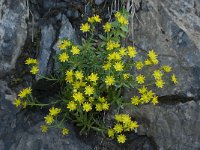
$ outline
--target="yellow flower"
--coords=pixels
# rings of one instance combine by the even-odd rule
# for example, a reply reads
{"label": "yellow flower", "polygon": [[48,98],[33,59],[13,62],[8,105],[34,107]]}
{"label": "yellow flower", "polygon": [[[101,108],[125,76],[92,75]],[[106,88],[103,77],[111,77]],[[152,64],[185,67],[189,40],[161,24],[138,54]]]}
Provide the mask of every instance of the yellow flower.
{"label": "yellow flower", "polygon": [[108,59],[110,61],[115,59],[115,54],[114,53],[108,54],[107,60]]}
{"label": "yellow flower", "polygon": [[21,104],[21,100],[19,99],[14,99],[16,100],[12,103],[17,107],[19,107]]}
{"label": "yellow flower", "polygon": [[130,79],[130,74],[128,73],[124,74],[123,73],[123,77],[126,81],[129,77]]}
{"label": "yellow flower", "polygon": [[152,100],[152,104],[155,105],[158,103],[158,96],[154,96]]}
{"label": "yellow flower", "polygon": [[143,62],[142,61],[138,61],[137,63],[136,61],[136,68],[137,70],[141,70],[144,66]]}
{"label": "yellow flower", "polygon": [[46,115],[48,116],[44,117],[46,124],[51,125],[52,124],[54,120],[53,116],[49,115]]}
{"label": "yellow flower", "polygon": [[90,95],[94,94],[94,88],[89,85],[90,86],[86,86],[85,89],[85,94],[90,96]]}
{"label": "yellow flower", "polygon": [[140,99],[140,103],[145,104],[143,103],[148,103],[150,101],[150,97],[146,94],[148,93],[144,93],[144,95],[143,93]]}
{"label": "yellow flower", "polygon": [[120,114],[116,114],[115,116],[115,120],[119,122],[122,122],[122,115]]}
{"label": "yellow flower", "polygon": [[153,51],[155,50],[152,50],[148,52],[148,55],[151,60],[154,64],[158,64],[157,56],[159,56]]}
{"label": "yellow flower", "polygon": [[76,110],[77,106],[77,105],[74,101],[70,101],[67,105],[67,108],[71,111],[72,111]]}
{"label": "yellow flower", "polygon": [[73,76],[73,70],[69,70],[65,72],[65,75],[68,76]]}
{"label": "yellow flower", "polygon": [[123,126],[121,124],[117,123],[118,124],[115,124],[114,128],[112,129],[114,129],[116,133],[121,133],[123,130]]}
{"label": "yellow flower", "polygon": [[125,124],[129,124],[131,121],[131,117],[130,116],[126,114],[122,114],[122,122]]}
{"label": "yellow flower", "polygon": [[128,21],[124,16],[123,17],[121,13],[117,12],[115,15],[116,18],[119,23],[123,25],[127,25],[128,23]]}
{"label": "yellow flower", "polygon": [[60,62],[64,62],[68,61],[69,57],[67,53],[65,52],[60,54],[59,53],[59,58]]}
{"label": "yellow flower", "polygon": [[102,103],[102,109],[105,110],[109,110],[109,108],[110,104],[106,102],[104,103]]}
{"label": "yellow flower", "polygon": [[73,70],[69,70],[65,72],[66,77],[65,78],[66,81],[70,83],[74,82],[73,81]]}
{"label": "yellow flower", "polygon": [[147,92],[147,88],[144,86],[138,89],[140,94],[143,94]]}
{"label": "yellow flower", "polygon": [[115,14],[116,19],[117,18],[121,16],[121,13],[117,11]]}
{"label": "yellow flower", "polygon": [[99,15],[94,15],[92,18],[95,22],[100,23],[102,19],[101,19]]}
{"label": "yellow flower", "polygon": [[132,120],[129,124],[129,128],[131,132],[132,131],[138,128],[139,126],[137,122],[135,121],[133,122]]}
{"label": "yellow flower", "polygon": [[72,46],[72,47],[71,51],[73,55],[76,55],[80,53],[80,48],[79,50],[78,46]]}
{"label": "yellow flower", "polygon": [[83,105],[83,110],[87,112],[91,111],[92,109],[91,103],[85,102]]}
{"label": "yellow flower", "polygon": [[122,134],[121,134],[117,136],[118,143],[125,143],[126,140],[126,136]]}
{"label": "yellow flower", "polygon": [[169,71],[170,73],[172,68],[170,66],[164,65],[163,68],[164,71],[168,73]]}
{"label": "yellow flower", "polygon": [[138,96],[133,96],[135,97],[131,98],[131,103],[136,106],[139,104],[140,100]]}
{"label": "yellow flower", "polygon": [[178,82],[176,77],[175,74],[172,74],[171,79],[174,84],[177,84]]}
{"label": "yellow flower", "polygon": [[136,75],[136,80],[138,83],[139,84],[143,84],[145,81],[145,76],[144,76],[140,74],[137,76]]}
{"label": "yellow flower", "polygon": [[109,62],[105,64],[101,67],[105,70],[110,70],[111,66],[111,63]]}
{"label": "yellow flower", "polygon": [[47,132],[48,128],[46,125],[41,125],[40,127],[42,132],[45,133]]}
{"label": "yellow flower", "polygon": [[114,42],[112,41],[110,41],[107,43],[106,50],[113,50],[114,48]]}
{"label": "yellow flower", "polygon": [[123,25],[128,25],[128,21],[125,17],[121,16],[117,18],[118,22],[122,24]]}
{"label": "yellow flower", "polygon": [[38,63],[36,59],[31,58],[27,58],[29,59],[26,59],[25,64],[29,65],[32,64],[37,64]]}
{"label": "yellow flower", "polygon": [[112,24],[107,22],[104,26],[103,24],[103,28],[105,32],[110,32],[112,26],[110,25]]}
{"label": "yellow flower", "polygon": [[158,58],[156,57],[159,56],[155,53],[153,49],[152,50],[148,52],[148,55],[150,59]]}
{"label": "yellow flower", "polygon": [[114,42],[113,45],[114,43],[114,48],[119,48],[120,46],[119,42]]}
{"label": "yellow flower", "polygon": [[136,56],[137,52],[135,47],[129,46],[128,47],[128,54],[130,58],[134,58]]}
{"label": "yellow flower", "polygon": [[88,22],[90,23],[94,23],[94,18],[92,17],[88,17]]}
{"label": "yellow flower", "polygon": [[152,62],[148,59],[145,60],[145,65],[147,65],[147,66],[152,64]]}
{"label": "yellow flower", "polygon": [[39,70],[37,66],[32,66],[31,70],[29,71],[33,74],[37,74]]}
{"label": "yellow flower", "polygon": [[105,81],[106,85],[111,86],[109,85],[114,85],[115,82],[115,78],[112,76],[106,76],[106,77]]}
{"label": "yellow flower", "polygon": [[107,100],[103,97],[98,97],[98,101],[102,103],[103,103]]}
{"label": "yellow flower", "polygon": [[78,89],[82,86],[83,82],[81,81],[75,81],[73,84],[74,89]]}
{"label": "yellow flower", "polygon": [[116,62],[114,65],[115,70],[118,71],[122,71],[124,67],[122,63],[123,62]]}
{"label": "yellow flower", "polygon": [[107,58],[109,61],[114,60],[121,60],[122,58],[120,54],[116,52],[112,52],[114,53],[109,54]]}
{"label": "yellow flower", "polygon": [[60,40],[58,46],[58,47],[60,50],[64,50],[65,49],[71,45],[71,42],[67,40]]}
{"label": "yellow flower", "polygon": [[76,93],[74,93],[73,96],[74,100],[80,102],[78,103],[83,103],[84,99],[84,97],[82,93],[80,92]]}
{"label": "yellow flower", "polygon": [[112,129],[108,129],[108,137],[113,139],[114,137],[114,130]]}
{"label": "yellow flower", "polygon": [[64,135],[68,135],[69,134],[69,130],[67,128],[63,128],[62,131],[63,136]]}
{"label": "yellow flower", "polygon": [[84,78],[82,71],[76,71],[75,73],[75,77],[80,80],[82,80],[83,76]]}
{"label": "yellow flower", "polygon": [[96,111],[102,111],[103,110],[102,105],[101,103],[97,103],[95,109],[96,107]]}
{"label": "yellow flower", "polygon": [[162,79],[158,79],[158,81],[157,79],[155,83],[158,88],[163,88],[163,86],[165,83]]}
{"label": "yellow flower", "polygon": [[151,91],[149,91],[146,93],[149,98],[154,98],[152,97],[156,94],[150,90]]}
{"label": "yellow flower", "polygon": [[80,29],[84,34],[84,32],[88,32],[90,29],[90,25],[87,23],[83,24],[82,24],[80,28]]}
{"label": "yellow flower", "polygon": [[97,74],[92,73],[89,77],[88,75],[89,80],[92,82],[96,82],[99,78]]}
{"label": "yellow flower", "polygon": [[55,116],[59,114],[61,110],[62,109],[51,107],[53,108],[49,109],[50,113],[51,116]]}
{"label": "yellow flower", "polygon": [[17,95],[21,98],[25,98],[26,96],[31,94],[32,90],[30,87],[28,88],[26,88],[20,91],[21,92]]}
{"label": "yellow flower", "polygon": [[160,70],[154,70],[153,77],[154,75],[154,78],[158,80],[158,79],[162,79],[160,78],[164,75],[163,74]]}
{"label": "yellow flower", "polygon": [[112,53],[114,54],[114,59],[117,60],[121,60],[122,58],[120,54],[116,52]]}
{"label": "yellow flower", "polygon": [[126,49],[127,51],[127,49],[123,47],[119,49],[119,53],[122,57],[123,56],[127,55]]}

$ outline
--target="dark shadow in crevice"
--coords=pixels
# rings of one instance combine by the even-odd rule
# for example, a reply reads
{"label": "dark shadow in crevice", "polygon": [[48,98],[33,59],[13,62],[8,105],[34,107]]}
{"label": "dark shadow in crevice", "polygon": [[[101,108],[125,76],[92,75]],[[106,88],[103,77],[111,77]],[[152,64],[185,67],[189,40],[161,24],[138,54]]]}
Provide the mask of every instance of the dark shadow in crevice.
{"label": "dark shadow in crevice", "polygon": [[54,96],[58,95],[61,90],[61,86],[57,81],[42,79],[39,80],[34,84],[32,88],[33,88],[33,97],[35,97],[39,102],[44,103],[49,103],[51,98],[56,97]]}
{"label": "dark shadow in crevice", "polygon": [[187,97],[183,95],[166,95],[168,96],[163,96],[159,97],[159,105],[165,104],[169,105],[173,105],[177,104],[181,102],[182,103],[186,103],[186,102],[194,100],[194,98],[192,97]]}

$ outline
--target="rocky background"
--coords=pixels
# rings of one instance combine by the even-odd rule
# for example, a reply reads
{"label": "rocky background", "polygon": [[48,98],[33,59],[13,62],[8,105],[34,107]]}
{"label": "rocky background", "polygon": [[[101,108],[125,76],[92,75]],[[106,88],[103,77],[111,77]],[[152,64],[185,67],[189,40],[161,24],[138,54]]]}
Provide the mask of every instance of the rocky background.
{"label": "rocky background", "polygon": [[[85,20],[87,16],[96,13],[100,13],[104,19],[109,19],[108,10],[116,9],[111,0],[94,0],[92,1],[80,0],[0,0],[0,150],[69,150],[88,150],[92,149],[101,150],[157,150],[200,150],[200,144],[200,57],[200,0],[132,0],[133,14],[131,18],[129,42],[134,44],[138,49],[143,50],[155,49],[155,51],[159,53],[161,62],[172,65],[179,80],[179,85],[174,88],[169,87],[163,92],[159,92],[160,102],[158,106],[146,105],[131,109],[126,109],[127,113],[131,114],[141,125],[137,134],[131,135],[126,145],[120,146],[113,142],[103,139],[99,136],[92,133],[86,137],[81,137],[76,128],[69,124],[71,134],[66,137],[62,137],[59,132],[53,130],[45,134],[41,133],[39,127],[42,123],[44,113],[43,110],[16,110],[11,103],[20,89],[28,85],[33,86],[36,93],[44,98],[51,96],[48,92],[55,93],[49,85],[47,90],[46,83],[39,81],[29,74],[28,68],[23,64],[26,57],[33,57],[39,59],[39,64],[40,74],[51,74],[55,69],[54,57],[56,52],[56,46],[59,38],[66,37],[72,39],[78,43],[80,39],[79,24]],[[131,91],[127,91],[127,97]]]}

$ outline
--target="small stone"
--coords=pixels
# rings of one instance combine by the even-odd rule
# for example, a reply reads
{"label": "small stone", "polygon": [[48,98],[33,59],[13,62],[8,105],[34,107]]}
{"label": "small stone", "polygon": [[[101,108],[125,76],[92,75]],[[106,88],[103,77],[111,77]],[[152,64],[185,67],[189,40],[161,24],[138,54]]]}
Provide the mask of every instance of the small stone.
{"label": "small stone", "polygon": [[97,5],[101,5],[104,1],[105,0],[95,0],[95,4]]}

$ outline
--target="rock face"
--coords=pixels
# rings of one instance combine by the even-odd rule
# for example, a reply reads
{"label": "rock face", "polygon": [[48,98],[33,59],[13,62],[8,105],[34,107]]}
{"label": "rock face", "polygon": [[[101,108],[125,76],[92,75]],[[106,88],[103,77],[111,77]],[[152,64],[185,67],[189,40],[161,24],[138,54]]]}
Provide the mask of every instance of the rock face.
{"label": "rock face", "polygon": [[68,127],[70,131],[69,135],[65,137],[61,135],[61,131],[58,131],[54,129],[50,130],[45,134],[40,131],[40,127],[43,123],[43,117],[44,111],[43,113],[38,110],[36,111],[38,112],[28,112],[24,111],[18,112],[14,107],[8,100],[4,99],[3,100],[3,95],[1,100],[0,117],[0,149],[3,150],[41,150],[45,149],[52,150],[58,149],[59,150],[81,150],[79,149],[88,150],[92,150],[92,148],[88,145],[87,145],[82,142],[77,138],[75,133],[73,127],[69,125]]}
{"label": "rock face", "polygon": [[[13,101],[16,96],[16,93],[8,87],[5,75],[7,74],[9,75],[11,70],[15,68],[16,61],[21,53],[27,38],[27,26],[26,19],[28,19],[28,14],[29,10],[25,0],[16,0],[13,4],[13,2],[9,0],[5,1],[4,0],[0,0],[0,66],[0,150],[43,150],[41,149],[56,150],[54,149],[63,150],[67,149],[70,150],[91,150],[92,148],[81,141],[76,136],[75,131],[72,126],[68,126],[71,132],[69,136],[63,137],[59,131],[54,130],[50,131],[46,134],[41,133],[40,126],[43,122],[43,117],[44,112],[40,112],[40,110],[33,112],[20,111],[15,108],[11,102]],[[46,68],[51,54],[51,48],[53,47],[56,36],[53,26],[48,24],[41,27],[42,35],[41,47],[43,50],[40,54],[39,60],[44,63],[40,67],[43,72],[46,72]],[[66,25],[62,27],[69,29]],[[65,24],[67,19],[65,16]]]}
{"label": "rock face", "polygon": [[[77,38],[75,32],[75,30],[68,19],[65,15],[60,13],[61,14],[59,14],[53,18],[49,19],[46,24],[41,27],[41,34],[42,34],[41,38],[40,49],[41,49],[38,57],[39,65],[39,74],[42,75],[46,75],[52,73],[52,71],[55,71],[56,72],[57,65],[55,59],[55,54],[59,51],[58,47],[57,47],[59,43],[59,39],[69,39],[76,43],[77,43]],[[60,22],[60,24],[59,26],[54,23]],[[52,22],[52,19],[56,20],[54,21],[56,22]],[[58,26],[57,30],[56,27],[56,26]]]}
{"label": "rock face", "polygon": [[200,102],[191,101],[189,102],[184,103],[180,103],[173,105],[164,105],[162,104],[157,106],[149,105],[141,106],[141,107],[128,110],[128,112],[132,114],[136,119],[140,120],[141,127],[138,130],[138,134],[142,135],[146,135],[153,138],[158,147],[158,149],[163,150],[169,149],[176,150],[196,150],[200,148],[200,131],[199,127],[200,117]]}
{"label": "rock face", "polygon": [[28,17],[28,8],[26,2],[26,0],[16,0],[14,4],[11,0],[4,1],[6,0],[1,0],[0,3],[0,54],[0,77],[4,75],[12,69],[14,69],[16,61],[21,52],[22,48],[24,45],[27,35],[27,27],[26,20]]}
{"label": "rock face", "polygon": [[[76,37],[80,36],[75,31],[76,24],[73,22],[80,19],[80,14],[83,14],[89,6],[85,7],[83,0],[78,1],[62,0],[30,0],[29,6],[25,0],[15,0],[15,4],[10,0],[0,0],[0,150],[21,150],[25,149],[34,150],[46,149],[51,150],[57,149],[80,150],[78,149],[88,150],[94,148],[108,150],[116,149],[129,150],[150,150],[157,149],[164,150],[168,149],[177,150],[196,150],[200,149],[200,132],[199,128],[200,116],[200,103],[199,99],[200,83],[200,45],[199,41],[200,37],[200,13],[199,9],[200,5],[200,0],[134,0],[135,12],[135,16],[131,24],[131,39],[138,48],[147,50],[154,49],[160,56],[161,64],[170,64],[173,68],[178,77],[179,83],[178,87],[167,87],[164,92],[159,92],[160,96],[178,95],[177,96],[183,95],[188,98],[186,103],[175,102],[168,103],[168,96],[165,103],[161,102],[158,106],[147,105],[136,108],[125,110],[140,122],[140,127],[138,131],[139,136],[131,135],[132,139],[126,146],[121,147],[116,144],[101,144],[100,147],[84,143],[77,136],[72,126],[68,125],[71,131],[70,135],[63,138],[57,130],[52,130],[45,134],[41,133],[39,127],[42,123],[44,111],[39,110],[34,112],[20,111],[14,108],[11,102],[16,96],[16,93],[8,87],[5,75],[9,74],[15,67],[17,58],[23,53],[22,49],[29,35],[28,34],[31,30],[30,25],[28,5],[31,9],[35,20],[35,25],[40,33],[39,42],[40,51],[37,56],[39,63],[40,74],[48,74],[56,70],[56,65],[54,62],[54,57],[57,50],[58,38],[66,38],[73,39],[75,43],[79,43]],[[100,6],[108,1],[102,0],[95,0],[94,2]],[[99,141],[93,137],[93,143]],[[157,148],[153,147],[153,140]]]}
{"label": "rock face", "polygon": [[132,39],[138,48],[149,50],[154,49],[160,56],[161,64],[170,64],[174,69],[175,74],[178,75],[179,85],[174,88],[174,86],[165,88],[164,92],[159,92],[159,96],[168,95],[183,95],[197,100],[195,101],[190,101],[183,103],[179,103],[174,99],[170,102],[170,98],[167,98],[165,103],[160,102],[160,105],[156,106],[148,105],[143,106],[126,111],[141,121],[141,126],[138,132],[138,134],[150,136],[154,140],[160,150],[172,149],[173,150],[189,150],[187,149],[195,150],[200,149],[200,136],[199,123],[200,119],[199,112],[200,102],[199,104],[200,78],[200,47],[199,43],[200,35],[200,18],[198,6],[200,5],[200,0],[142,0],[135,0],[136,11],[135,16],[136,16],[131,24],[133,34],[132,35]]}
{"label": "rock face", "polygon": [[149,50],[154,49],[160,56],[161,64],[169,64],[173,66],[174,70],[178,77],[179,85],[175,88],[166,87],[165,92],[159,94],[161,95],[166,95],[170,94],[174,95],[178,94],[183,95],[189,97],[194,97],[198,99],[199,95],[200,83],[200,45],[199,41],[200,37],[200,19],[198,6],[200,5],[200,0],[139,0],[135,0],[136,10],[135,17],[131,25],[132,25],[133,33],[132,38],[134,42],[139,48]]}

